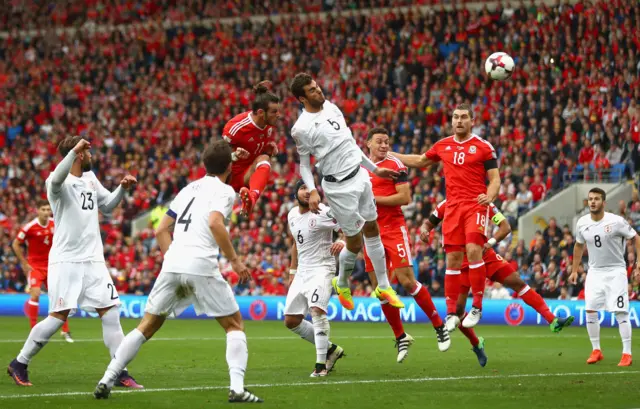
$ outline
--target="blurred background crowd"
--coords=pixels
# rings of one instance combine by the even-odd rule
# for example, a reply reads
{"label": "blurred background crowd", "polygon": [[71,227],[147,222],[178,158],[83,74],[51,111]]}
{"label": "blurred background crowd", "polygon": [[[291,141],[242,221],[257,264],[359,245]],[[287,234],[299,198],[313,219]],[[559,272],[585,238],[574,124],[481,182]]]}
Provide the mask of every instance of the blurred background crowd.
{"label": "blurred background crowd", "polygon": [[[13,1],[0,14],[0,79],[0,292],[23,292],[27,281],[10,245],[21,225],[35,217],[35,199],[45,197],[44,181],[60,159],[55,145],[64,135],[79,134],[93,143],[95,173],[107,188],[114,189],[124,172],[133,172],[140,184],[114,213],[101,219],[106,258],[120,293],[149,294],[163,260],[153,237],[153,227],[176,192],[190,181],[205,175],[198,156],[204,143],[219,138],[226,120],[249,107],[252,85],[269,79],[282,100],[282,117],[276,137],[280,152],[272,161],[272,182],[248,219],[238,217],[238,206],[231,222],[232,238],[253,272],[254,281],[240,285],[236,274],[222,261],[223,272],[238,294],[286,295],[290,242],[285,217],[294,203],[291,189],[298,175],[297,155],[289,132],[301,109],[288,90],[288,82],[299,70],[312,73],[332,101],[341,107],[361,147],[368,129],[379,124],[390,130],[395,152],[425,152],[437,139],[452,133],[449,123],[453,107],[462,102],[472,103],[476,118],[474,133],[490,141],[497,150],[503,184],[497,204],[515,229],[518,217],[573,181],[633,179],[640,168],[640,4],[632,0],[562,3],[547,6],[526,2],[501,3],[496,7],[446,6],[428,1],[374,0],[201,1],[72,0],[64,2]],[[549,220],[531,243],[518,242],[516,234],[499,245],[499,251],[532,287],[548,298],[581,297],[585,275],[576,286],[567,286],[574,241],[573,226],[560,226]],[[445,193],[440,167],[409,173],[414,202],[404,208],[412,242],[415,274],[436,295],[443,295],[444,257],[436,231],[428,244],[420,242],[418,228]],[[482,67],[487,55],[499,50],[512,55],[518,67],[510,81],[488,82]],[[637,192],[629,203],[619,203],[619,211],[637,228],[640,224],[640,201]],[[353,278],[354,294],[369,296],[372,290],[365,276],[363,259],[359,259]],[[488,297],[505,299],[513,295],[498,284],[487,283]],[[130,221],[149,211],[150,226],[135,233]],[[635,299],[639,282],[633,282],[629,290]],[[382,8],[412,4],[411,9]],[[270,13],[271,19],[247,18]],[[627,262],[636,262],[631,248]],[[338,15],[319,11],[347,11]]]}

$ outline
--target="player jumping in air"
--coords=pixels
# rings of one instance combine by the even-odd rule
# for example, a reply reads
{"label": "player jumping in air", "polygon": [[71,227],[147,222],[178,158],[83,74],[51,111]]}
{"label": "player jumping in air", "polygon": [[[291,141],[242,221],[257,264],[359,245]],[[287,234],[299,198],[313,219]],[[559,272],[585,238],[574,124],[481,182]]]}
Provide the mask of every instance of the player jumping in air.
{"label": "player jumping in air", "polygon": [[[327,316],[329,301],[332,294],[332,279],[335,275],[336,265],[335,257],[343,248],[345,244],[341,241],[332,242],[333,232],[340,230],[337,222],[327,215],[329,208],[321,204],[317,214],[309,211],[309,193],[303,181],[299,181],[294,189],[298,205],[290,210],[288,217],[288,224],[293,240],[291,254],[290,285],[285,304],[284,313],[286,327],[307,341],[315,344],[317,357],[314,371],[310,377],[324,377],[331,371],[337,360],[344,355],[343,349],[329,341],[330,325]],[[304,319],[310,310],[312,323]]]}
{"label": "player jumping in air", "polygon": [[[559,332],[574,321],[574,317],[558,318],[552,313],[544,300],[535,290],[530,288],[520,277],[516,270],[499,255],[494,251],[493,246],[508,236],[511,232],[511,228],[505,216],[498,209],[492,202],[489,207],[489,216],[492,222],[499,227],[495,235],[489,239],[484,246],[483,259],[486,265],[488,279],[500,283],[516,292],[523,301],[541,315],[549,324],[552,332]],[[466,317],[465,307],[470,287],[469,278],[469,264],[465,254],[465,256],[461,270],[460,289],[458,299],[453,301],[457,316],[462,320]],[[446,211],[447,199],[438,204],[430,216],[424,223],[421,229],[421,241],[428,242],[428,233],[441,223]],[[470,340],[471,344],[481,366],[486,366],[487,358],[484,349],[484,338],[476,336],[474,329],[459,325],[458,327],[465,336]],[[450,309],[451,300],[447,299],[448,309]]]}
{"label": "player jumping in air", "polygon": [[142,345],[160,329],[169,315],[178,316],[193,303],[196,313],[214,317],[226,332],[227,341],[226,358],[229,367],[230,381],[229,402],[256,403],[263,401],[243,387],[248,357],[247,343],[241,314],[232,290],[220,272],[218,262],[220,249],[242,281],[250,280],[250,273],[235,252],[224,222],[230,217],[236,194],[231,187],[224,183],[231,171],[231,148],[227,142],[220,140],[205,148],[203,160],[207,173],[204,177],[191,183],[180,191],[161,220],[156,233],[158,244],[164,256],[161,272],[148,298],[144,316],[139,325],[125,337],[96,388],[93,395],[98,399],[108,399],[113,384],[128,363],[134,359]]}
{"label": "player jumping in air", "polygon": [[[112,193],[102,186],[91,169],[90,143],[78,136],[68,136],[59,144],[58,149],[64,157],[46,181],[47,196],[53,210],[56,228],[49,257],[48,276],[49,315],[33,327],[19,355],[9,364],[8,373],[19,386],[31,386],[27,368],[31,360],[63,325],[67,318],[79,308],[91,312],[97,312],[102,322],[104,343],[113,357],[124,336],[120,323],[119,297],[106,266],[100,232],[98,211],[109,213],[121,202],[125,191],[134,187],[137,179],[130,175],[125,176],[116,190]],[[117,379],[118,386],[143,388],[124,370]]]}
{"label": "player jumping in air", "polygon": [[234,148],[232,168],[228,183],[239,194],[243,204],[242,213],[248,216],[251,212],[260,195],[264,190],[269,180],[271,170],[270,157],[277,154],[277,148],[274,138],[275,127],[280,116],[280,99],[268,89],[270,82],[263,81],[254,88],[255,98],[251,106],[251,110],[237,115],[225,124],[223,131],[223,137]]}
{"label": "player jumping in air", "polygon": [[362,249],[363,241],[374,268],[378,283],[374,293],[380,299],[385,299],[392,307],[400,308],[405,307],[391,286],[387,275],[385,254],[377,221],[377,214],[372,187],[367,170],[383,178],[394,178],[398,176],[397,172],[376,166],[359,148],[356,143],[342,113],[338,107],[325,99],[323,92],[310,75],[303,73],[298,73],[291,83],[291,92],[305,107],[292,129],[292,136],[296,143],[300,159],[300,173],[307,188],[310,192],[309,208],[312,213],[319,213],[320,196],[316,188],[310,161],[311,154],[318,160],[318,167],[323,176],[322,186],[330,206],[332,217],[336,219],[346,237],[346,246],[339,254],[339,276],[332,281],[333,286],[343,307],[351,311],[354,307],[348,280],[354,268],[357,255]]}
{"label": "player jumping in air", "polygon": [[[482,257],[483,247],[487,240],[486,232],[489,215],[489,205],[496,199],[500,185],[500,179],[495,151],[491,144],[471,132],[474,122],[473,111],[470,105],[464,104],[455,107],[452,118],[452,124],[455,134],[437,141],[424,155],[404,155],[393,153],[407,166],[413,168],[426,168],[439,161],[443,161],[447,200],[447,208],[442,229],[443,239],[447,260],[447,268],[445,278],[445,297],[451,300],[458,300],[460,273],[465,252],[469,261],[469,278],[473,295],[472,309],[462,322],[463,327],[472,328],[480,321],[486,274],[486,267]],[[453,332],[460,322],[455,310],[447,307],[447,329]],[[485,182],[489,179],[488,188]]]}
{"label": "player jumping in air", "polygon": [[[12,243],[12,247],[21,264],[23,271],[28,278],[30,298],[25,304],[24,309],[32,328],[37,324],[39,308],[39,301],[42,285],[47,286],[47,277],[49,253],[51,248],[54,231],[54,221],[51,215],[51,208],[47,200],[37,200],[37,217],[21,228],[16,238]],[[61,335],[69,344],[74,342],[69,331],[68,321],[65,321],[62,327]],[[28,251],[26,259],[22,248],[26,243]]]}
{"label": "player jumping in air", "polygon": [[[606,192],[599,188],[592,188],[587,195],[590,214],[581,217],[577,222],[575,231],[576,239],[573,255],[572,273],[569,278],[569,284],[577,284],[578,268],[582,259],[586,242],[588,253],[588,270],[585,287],[586,326],[592,346],[592,352],[586,363],[593,365],[604,358],[600,348],[600,324],[597,311],[604,310],[615,314],[624,350],[618,366],[632,366],[631,336],[632,331],[629,315],[628,281],[624,254],[626,240],[635,239],[636,255],[640,255],[640,240],[636,231],[622,217],[605,211]],[[637,263],[635,275],[640,275],[640,263]]]}
{"label": "player jumping in air", "polygon": [[[412,295],[416,302],[431,321],[436,332],[439,349],[444,352],[449,348],[451,343],[449,334],[436,309],[428,291],[420,282],[416,281],[413,268],[411,250],[409,240],[409,235],[401,206],[411,203],[411,193],[407,178],[407,168],[397,159],[389,154],[390,148],[390,138],[387,130],[383,128],[372,128],[368,134],[367,145],[370,153],[369,157],[377,166],[390,169],[399,173],[397,180],[383,179],[370,172],[370,176],[378,214],[378,220],[387,263],[387,270],[390,276],[395,276],[406,292]],[[407,356],[409,347],[413,344],[414,338],[410,335],[405,333],[398,309],[390,306],[386,300],[381,299],[381,308],[396,337],[396,344],[398,351],[397,362],[401,363]],[[365,269],[368,273],[373,286],[376,286],[377,281],[371,261],[365,251]]]}

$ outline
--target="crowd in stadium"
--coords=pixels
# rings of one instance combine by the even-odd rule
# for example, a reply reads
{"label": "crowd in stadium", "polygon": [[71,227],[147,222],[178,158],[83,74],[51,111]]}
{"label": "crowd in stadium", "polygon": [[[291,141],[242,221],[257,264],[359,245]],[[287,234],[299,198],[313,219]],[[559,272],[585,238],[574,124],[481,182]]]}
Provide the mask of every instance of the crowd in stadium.
{"label": "crowd in stadium", "polygon": [[[474,104],[476,119],[474,131],[496,147],[503,182],[498,205],[515,228],[518,217],[570,181],[606,177],[615,180],[632,177],[640,168],[640,4],[631,0],[619,0],[550,7],[522,3],[477,11],[436,9],[426,14],[413,10],[408,15],[395,12],[308,19],[292,16],[278,24],[267,22],[163,29],[159,22],[261,13],[264,2],[226,2],[223,8],[210,7],[211,2],[193,1],[182,7],[171,1],[67,2],[66,9],[44,5],[7,8],[0,11],[0,29],[11,30],[8,38],[0,39],[0,227],[0,291],[23,292],[27,282],[10,246],[20,226],[35,217],[35,199],[45,197],[44,181],[60,159],[55,144],[66,134],[79,134],[91,141],[95,154],[94,171],[106,187],[113,190],[125,170],[134,173],[140,183],[119,209],[102,221],[106,257],[120,293],[148,294],[163,261],[153,236],[153,216],[149,227],[132,236],[131,220],[147,210],[159,215],[173,195],[188,182],[204,175],[198,153],[207,141],[220,137],[222,127],[233,115],[249,108],[251,85],[267,78],[282,99],[282,117],[277,134],[279,153],[273,160],[272,182],[248,220],[234,213],[231,230],[236,246],[253,271],[254,281],[240,286],[237,275],[224,262],[222,269],[238,294],[285,295],[291,242],[286,235],[286,213],[295,205],[290,187],[298,178],[297,155],[289,132],[301,108],[288,91],[288,81],[300,70],[314,73],[327,96],[343,110],[356,138],[361,145],[368,129],[377,124],[390,129],[396,152],[425,152],[438,138],[451,133],[449,124],[452,107],[465,100]],[[500,243],[500,253],[517,267],[523,278],[546,298],[580,297],[585,275],[575,287],[566,284],[574,240],[571,226],[557,226],[552,222],[530,243]],[[444,182],[438,167],[410,173],[414,202],[404,209],[411,235],[416,275],[436,295],[443,295],[444,256],[437,232],[429,244],[420,242],[418,229],[435,204],[444,198]],[[95,32],[80,30],[74,34],[17,36],[16,27],[83,26],[87,21],[116,23],[155,21],[150,26],[126,26],[121,31]],[[482,69],[483,60],[496,49],[512,54],[518,68],[510,81],[489,83]],[[403,1],[316,1],[304,2],[310,10],[361,8],[407,2]],[[361,257],[353,276],[354,295],[371,295]],[[640,200],[636,195],[630,203],[620,203],[620,212],[640,228]],[[491,298],[511,297],[510,292],[493,283],[486,288]],[[280,2],[279,14],[298,10],[297,2]],[[640,282],[629,285],[635,299]]]}

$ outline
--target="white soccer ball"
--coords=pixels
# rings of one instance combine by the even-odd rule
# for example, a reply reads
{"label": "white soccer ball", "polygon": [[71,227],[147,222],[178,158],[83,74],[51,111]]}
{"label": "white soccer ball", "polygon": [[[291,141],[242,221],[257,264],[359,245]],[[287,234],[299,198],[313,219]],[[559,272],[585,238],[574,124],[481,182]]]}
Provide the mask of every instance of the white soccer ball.
{"label": "white soccer ball", "polygon": [[508,79],[513,74],[515,67],[515,63],[511,56],[503,52],[496,52],[488,57],[485,63],[485,70],[487,74],[491,79],[500,81]]}

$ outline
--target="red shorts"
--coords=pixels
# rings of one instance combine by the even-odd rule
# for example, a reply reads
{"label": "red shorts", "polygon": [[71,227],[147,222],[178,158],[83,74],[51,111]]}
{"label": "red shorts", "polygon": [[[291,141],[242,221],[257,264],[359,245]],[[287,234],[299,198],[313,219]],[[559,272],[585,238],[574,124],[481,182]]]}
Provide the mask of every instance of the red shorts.
{"label": "red shorts", "polygon": [[29,286],[32,288],[41,288],[43,283],[47,288],[47,283],[48,267],[32,266],[33,268],[29,275]]}
{"label": "red shorts", "polygon": [[252,166],[245,167],[241,167],[235,168],[232,166],[231,174],[229,175],[227,183],[238,193],[241,188],[246,186],[245,180],[245,176]]}
{"label": "red shorts", "polygon": [[[483,254],[483,261],[485,262],[487,277],[492,281],[503,284],[506,278],[515,272],[512,265],[507,262],[498,254],[494,250],[490,249]],[[470,288],[469,273],[469,265],[466,256],[461,269],[461,275],[460,284],[464,293],[464,288],[468,289]]]}
{"label": "red shorts", "polygon": [[[482,246],[486,242],[487,228],[487,223],[489,219],[489,207],[477,204],[476,202],[460,202],[453,204],[447,203],[442,227],[443,241],[444,246],[463,246],[468,243],[474,243]],[[453,250],[449,247],[449,251]]]}
{"label": "red shorts", "polygon": [[[405,267],[412,267],[412,261],[411,250],[408,237],[408,230],[403,220],[401,223],[394,224],[392,228],[385,228],[381,233],[381,238],[385,251],[387,270],[390,277],[394,269]],[[368,256],[365,248],[364,252],[365,262],[365,271],[370,272],[374,271],[371,261]]]}

